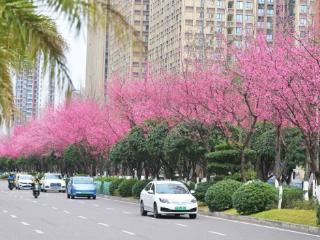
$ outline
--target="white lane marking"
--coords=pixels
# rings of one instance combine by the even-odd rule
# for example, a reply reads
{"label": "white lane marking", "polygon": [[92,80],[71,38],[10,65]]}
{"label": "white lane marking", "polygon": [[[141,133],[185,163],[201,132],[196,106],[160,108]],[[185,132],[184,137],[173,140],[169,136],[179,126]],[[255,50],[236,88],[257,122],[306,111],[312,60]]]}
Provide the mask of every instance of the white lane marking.
{"label": "white lane marking", "polygon": [[241,224],[264,228],[276,230],[280,231],[289,232],[291,233],[315,237],[320,238],[320,236],[318,235],[311,234],[307,233],[301,232],[296,231],[282,228],[269,226],[252,223],[239,221],[235,220],[226,219],[217,217],[202,215],[203,214],[198,214],[201,216],[207,218],[219,220],[223,221],[227,221]]}
{"label": "white lane marking", "polygon": [[105,227],[109,227],[109,225],[104,223],[97,223],[97,224]]}
{"label": "white lane marking", "polygon": [[22,225],[29,226],[30,224],[26,222],[21,222]]}
{"label": "white lane marking", "polygon": [[113,208],[106,208],[106,210],[113,210]]}
{"label": "white lane marking", "polygon": [[67,214],[70,214],[70,212],[66,210],[62,211]]}
{"label": "white lane marking", "polygon": [[99,205],[97,204],[93,204],[94,207],[99,207]]}
{"label": "white lane marking", "polygon": [[135,205],[139,205],[139,203],[135,203],[119,200],[110,199],[98,197],[96,198],[101,199],[107,201],[111,201],[124,203],[129,204]]}
{"label": "white lane marking", "polygon": [[136,235],[135,233],[124,230],[122,230],[122,232],[133,236]]}
{"label": "white lane marking", "polygon": [[44,203],[41,205],[44,206],[44,207],[48,205]]}
{"label": "white lane marking", "polygon": [[58,208],[54,206],[52,206],[53,211],[54,210],[57,210]]}
{"label": "white lane marking", "polygon": [[124,214],[130,215],[132,213],[127,211],[122,211],[123,215]]}
{"label": "white lane marking", "polygon": [[11,218],[16,218],[18,217],[14,215],[10,215]]}
{"label": "white lane marking", "polygon": [[8,213],[8,210],[4,210],[1,212],[5,213]]}
{"label": "white lane marking", "polygon": [[208,231],[208,233],[214,234],[222,236],[227,236],[225,234],[213,231]]}
{"label": "white lane marking", "polygon": [[40,230],[33,230],[37,233],[40,234],[44,234],[44,232]]}
{"label": "white lane marking", "polygon": [[34,203],[39,203],[36,201],[31,201]]}
{"label": "white lane marking", "polygon": [[78,216],[78,218],[83,219],[88,219],[86,217],[82,216]]}
{"label": "white lane marking", "polygon": [[175,223],[177,225],[183,227],[188,227],[188,226],[183,224]]}

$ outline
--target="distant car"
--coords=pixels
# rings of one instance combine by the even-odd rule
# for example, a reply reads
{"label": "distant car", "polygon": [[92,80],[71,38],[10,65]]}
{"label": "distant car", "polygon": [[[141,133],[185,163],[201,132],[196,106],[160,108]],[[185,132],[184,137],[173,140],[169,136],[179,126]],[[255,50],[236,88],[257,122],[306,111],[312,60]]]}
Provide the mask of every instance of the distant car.
{"label": "distant car", "polygon": [[47,192],[45,191],[53,191],[66,192],[66,184],[64,180],[61,175],[62,174],[54,173],[46,173],[41,180],[41,191]]}
{"label": "distant car", "polygon": [[93,199],[96,199],[96,186],[93,180],[93,178],[89,177],[82,177],[84,176],[79,177],[75,176],[77,177],[71,177],[68,183],[67,188],[67,197],[70,198],[70,196],[73,200],[76,197],[87,197],[89,200],[92,196]]}
{"label": "distant car", "polygon": [[191,193],[183,183],[176,181],[152,181],[143,189],[140,195],[140,211],[142,216],[147,215],[147,212],[153,212],[154,217],[157,218],[162,215],[174,215],[178,216],[181,215],[188,214],[191,219],[195,219],[197,217],[198,207],[197,200]]}
{"label": "distant car", "polygon": [[33,176],[28,174],[17,174],[16,176],[16,180],[15,185],[16,183],[16,189],[32,189]]}

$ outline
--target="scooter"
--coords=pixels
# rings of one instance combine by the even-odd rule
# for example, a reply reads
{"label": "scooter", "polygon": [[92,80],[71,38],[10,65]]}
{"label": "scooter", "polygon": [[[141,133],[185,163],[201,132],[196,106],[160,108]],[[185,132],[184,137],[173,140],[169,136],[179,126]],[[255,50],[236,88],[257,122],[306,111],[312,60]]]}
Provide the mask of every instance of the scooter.
{"label": "scooter", "polygon": [[14,186],[14,181],[15,180],[12,179],[8,180],[8,188],[11,190],[13,190]]}
{"label": "scooter", "polygon": [[38,183],[34,183],[33,186],[33,194],[34,198],[38,198],[38,197],[40,194],[40,184]]}

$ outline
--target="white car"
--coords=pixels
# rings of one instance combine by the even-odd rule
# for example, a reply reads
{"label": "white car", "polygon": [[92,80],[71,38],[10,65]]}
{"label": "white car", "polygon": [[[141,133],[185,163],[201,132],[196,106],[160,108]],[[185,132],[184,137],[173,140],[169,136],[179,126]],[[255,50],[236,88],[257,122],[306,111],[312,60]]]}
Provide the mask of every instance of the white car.
{"label": "white car", "polygon": [[46,173],[42,179],[41,180],[41,191],[45,191],[43,192],[54,190],[52,191],[66,192],[66,184],[64,180],[61,175],[62,174],[52,173]]}
{"label": "white car", "polygon": [[16,189],[32,189],[33,176],[28,174],[17,174],[16,179]]}
{"label": "white car", "polygon": [[178,215],[188,214],[191,219],[195,219],[197,217],[198,207],[197,200],[191,193],[183,183],[176,181],[152,181],[143,189],[140,195],[140,211],[142,216],[147,215],[147,212],[153,212],[154,217],[157,218],[162,215],[173,215],[180,216]]}

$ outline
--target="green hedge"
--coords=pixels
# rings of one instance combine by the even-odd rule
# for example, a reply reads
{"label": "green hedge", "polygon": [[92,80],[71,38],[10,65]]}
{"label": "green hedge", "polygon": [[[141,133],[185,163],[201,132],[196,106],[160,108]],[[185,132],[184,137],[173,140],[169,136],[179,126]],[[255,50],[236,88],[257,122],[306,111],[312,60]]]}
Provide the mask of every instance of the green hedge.
{"label": "green hedge", "polygon": [[151,182],[151,180],[141,180],[143,181],[139,181],[134,184],[132,188],[132,195],[137,198],[141,197],[140,196],[141,191],[142,191],[149,182]]}
{"label": "green hedge", "polygon": [[211,211],[222,211],[227,209],[232,208],[232,196],[236,190],[240,187],[241,187],[242,183],[237,181],[231,180],[223,180],[209,187],[205,196],[205,201]]}
{"label": "green hedge", "polygon": [[316,210],[316,214],[317,224],[320,225],[320,206],[319,204]]}
{"label": "green hedge", "polygon": [[119,195],[122,197],[128,197],[132,196],[132,190],[133,186],[139,181],[136,179],[127,179],[129,180],[125,179],[127,180],[123,180],[120,184],[118,188]]}
{"label": "green hedge", "polygon": [[119,178],[112,180],[110,184],[109,189],[110,195],[115,195],[117,190],[118,190],[118,188],[121,183],[124,179],[120,178]]}
{"label": "green hedge", "polygon": [[197,188],[195,189],[195,193],[194,195],[198,201],[205,202],[205,196],[208,189],[211,185],[212,185],[214,184],[209,182],[205,182],[203,183],[199,183],[197,184]]}
{"label": "green hedge", "polygon": [[282,208],[296,208],[297,202],[303,201],[303,191],[302,189],[294,188],[284,188],[283,191],[282,204]]}
{"label": "green hedge", "polygon": [[277,201],[277,189],[272,186],[266,183],[258,181],[253,181],[242,186],[233,194],[232,198],[233,202],[233,206],[239,214],[243,214],[247,215],[263,211],[270,209],[276,205]]}

